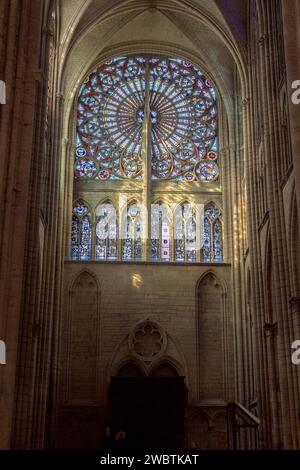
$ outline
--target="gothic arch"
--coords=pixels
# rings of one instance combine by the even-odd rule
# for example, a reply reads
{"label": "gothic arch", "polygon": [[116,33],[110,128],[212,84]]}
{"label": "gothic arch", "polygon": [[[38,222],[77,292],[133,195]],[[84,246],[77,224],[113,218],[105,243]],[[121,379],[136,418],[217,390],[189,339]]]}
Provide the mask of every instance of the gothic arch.
{"label": "gothic arch", "polygon": [[186,205],[190,205],[197,213],[197,208],[194,202],[188,199],[190,198],[187,197],[185,197],[181,199],[180,202],[174,203],[172,210],[174,216],[179,209],[183,206]]}
{"label": "gothic arch", "polygon": [[[110,57],[120,54],[145,53],[170,54],[184,57],[191,60],[197,66],[202,66],[202,61],[197,57],[191,56],[190,51],[177,52],[178,46],[171,46],[166,48],[159,44],[155,48],[152,41],[151,46],[146,44],[141,44],[137,47],[129,44],[121,47],[119,49],[115,47],[111,52],[107,50],[90,66],[88,72],[78,78],[72,92],[72,99],[65,108],[65,112],[63,119],[66,124],[64,131],[66,138],[71,144],[63,154],[63,158],[67,161],[73,162],[74,158],[74,153],[71,149],[74,144],[76,104],[78,95],[83,78],[96,67],[96,65],[103,62]],[[229,137],[233,128],[228,121],[233,112],[230,108],[230,101],[231,97],[230,92],[225,99],[226,92],[217,90],[219,86],[215,85],[216,95],[217,93],[218,111],[221,132],[219,132],[220,148],[225,148],[229,145],[231,137]],[[222,168],[224,164],[221,151],[220,153],[219,168],[220,179],[224,170]],[[207,77],[211,77],[213,73],[207,73],[207,66],[203,66],[202,69],[207,75]],[[67,170],[69,179],[74,172],[71,167]],[[212,83],[215,83],[215,80],[211,79]]]}
{"label": "gothic arch", "polygon": [[[229,339],[228,335],[229,329],[226,298],[227,294],[226,285],[224,281],[220,281],[213,270],[209,270],[202,275],[196,285],[196,339],[197,361],[197,382],[198,398],[200,402],[210,400],[222,400],[227,395],[228,369],[228,365],[229,359],[226,352],[224,358],[222,351],[227,351]],[[215,384],[212,388],[206,386],[208,378]]]}
{"label": "gothic arch", "polygon": [[178,361],[171,357],[165,355],[155,362],[152,365],[149,371],[149,376],[154,376],[155,372],[161,367],[164,366],[168,367],[172,370],[173,370],[176,376],[180,376],[185,377],[185,374],[182,366]]}
{"label": "gothic arch", "polygon": [[[177,340],[167,333],[161,325],[156,321],[147,318],[138,322],[132,327],[130,332],[123,336],[114,349],[106,371],[107,383],[109,383],[111,377],[117,375],[117,371],[124,365],[128,363],[132,363],[142,371],[145,376],[150,376],[153,371],[163,364],[168,364],[175,369],[179,376],[185,377],[185,382],[187,389],[189,386],[189,377],[187,365],[183,353]],[[144,360],[133,352],[130,339],[130,337],[135,330],[147,322],[153,323],[155,325],[162,331],[165,336],[165,344],[160,354],[155,359],[150,361]]]}
{"label": "gothic arch", "polygon": [[96,402],[99,391],[98,365],[100,353],[100,286],[97,278],[94,273],[87,269],[84,269],[75,276],[70,284],[69,295],[69,309],[64,320],[64,340],[62,346],[64,356],[66,357],[64,371],[65,373],[61,380],[64,381],[65,399],[68,403],[73,400],[84,400],[88,402]]}
{"label": "gothic arch", "polygon": [[[245,60],[238,42],[235,42],[227,24],[218,19],[210,12],[199,5],[191,4],[188,7],[180,2],[173,2],[172,11],[185,16],[188,23],[188,17],[194,20],[196,19],[216,35],[227,49],[237,64],[239,72],[242,76],[246,77],[245,70]],[[96,27],[97,23],[100,23],[104,13],[102,6],[99,5],[90,19],[88,16],[88,11],[91,6],[91,2],[83,4],[76,13],[78,16],[73,15],[73,23],[66,32],[64,40],[65,46],[63,52],[63,56],[67,58],[74,50],[74,45],[80,41],[84,34],[88,36],[90,30]],[[132,16],[125,19],[129,22],[135,17],[139,15],[141,11],[150,5],[146,3],[140,2],[132,11]],[[119,5],[108,15],[106,13],[106,19],[112,20],[118,16],[119,12]],[[164,7],[162,10],[167,17],[167,8]],[[162,6],[159,1],[154,8]],[[124,4],[121,9],[124,11]],[[77,27],[81,22],[81,27]],[[215,5],[213,5],[215,10]]]}
{"label": "gothic arch", "polygon": [[100,205],[105,204],[110,204],[114,205],[114,201],[112,197],[111,196],[111,195],[108,196],[106,195],[102,197],[98,201],[95,206],[97,209]]}
{"label": "gothic arch", "polygon": [[[128,377],[132,376],[137,377],[139,376],[144,377],[146,376],[146,372],[143,367],[143,365],[134,358],[132,357],[127,357],[129,358],[124,358],[124,359],[117,367],[113,373],[112,376],[116,376],[120,377],[125,376]],[[126,367],[132,371],[130,372],[135,372],[135,374],[133,375],[128,375],[128,370],[124,376],[123,374],[122,370],[126,370]]]}
{"label": "gothic arch", "polygon": [[212,200],[211,198],[207,200],[204,204],[205,207],[212,205],[216,207],[220,212],[222,215],[223,213],[223,209],[221,203],[220,205],[220,201],[214,200]]}
{"label": "gothic arch", "polygon": [[79,197],[74,200],[73,205],[74,206],[79,203],[81,203],[86,206],[89,210],[90,213],[92,213],[92,210],[89,204],[90,203],[87,203],[84,199],[84,198]]}
{"label": "gothic arch", "polygon": [[155,196],[152,203],[153,205],[160,204],[164,206],[167,210],[168,219],[173,217],[172,204],[169,203],[166,197],[160,195],[156,195],[158,196]]}
{"label": "gothic arch", "polygon": [[99,298],[100,298],[101,290],[101,283],[98,278],[96,274],[91,270],[87,268],[83,268],[83,269],[76,273],[73,277],[70,283],[69,290],[70,296],[74,291],[74,287],[80,276],[85,273],[89,275],[93,280],[96,283],[98,291]]}
{"label": "gothic arch", "polygon": [[88,62],[88,67],[77,76],[76,80],[70,87],[67,92],[70,97],[63,116],[64,122],[69,123],[67,132],[70,139],[74,133],[74,119],[76,112],[76,104],[80,90],[80,86],[89,75],[100,65],[112,57],[125,55],[146,54],[155,54],[163,56],[171,55],[189,60],[197,67],[203,71],[213,84],[215,89],[218,103],[219,115],[223,116],[224,124],[229,118],[232,106],[231,98],[229,90],[227,90],[225,85],[220,84],[222,77],[215,78],[219,73],[215,70],[210,70],[208,64],[204,62],[200,56],[193,53],[189,50],[181,47],[177,45],[162,43],[158,41],[140,41],[139,43],[131,42],[123,44],[118,44],[110,48],[105,49],[93,62]]}
{"label": "gothic arch", "polygon": [[208,269],[210,270],[207,270],[201,275],[196,284],[196,299],[199,292],[199,288],[204,279],[209,276],[214,279],[215,286],[219,285],[220,286],[222,291],[222,295],[227,296],[228,292],[228,288],[225,279],[221,279],[218,275],[213,269]]}

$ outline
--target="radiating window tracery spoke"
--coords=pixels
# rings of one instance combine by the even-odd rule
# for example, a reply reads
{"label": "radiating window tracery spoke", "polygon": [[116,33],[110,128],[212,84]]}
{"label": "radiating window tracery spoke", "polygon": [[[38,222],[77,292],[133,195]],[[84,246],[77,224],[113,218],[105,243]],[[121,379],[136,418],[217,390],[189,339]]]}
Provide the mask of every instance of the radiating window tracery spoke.
{"label": "radiating window tracery spoke", "polygon": [[[75,174],[77,178],[86,178],[103,180],[128,178],[141,180],[143,164],[141,156],[145,101],[148,87],[150,99],[150,118],[152,126],[151,137],[152,179],[159,180],[164,179],[207,182],[216,180],[219,175],[217,160],[218,144],[217,133],[218,129],[216,95],[211,83],[200,70],[184,59],[144,56],[117,57],[107,61],[92,72],[81,88],[78,100]],[[150,76],[147,80],[148,69]]]}

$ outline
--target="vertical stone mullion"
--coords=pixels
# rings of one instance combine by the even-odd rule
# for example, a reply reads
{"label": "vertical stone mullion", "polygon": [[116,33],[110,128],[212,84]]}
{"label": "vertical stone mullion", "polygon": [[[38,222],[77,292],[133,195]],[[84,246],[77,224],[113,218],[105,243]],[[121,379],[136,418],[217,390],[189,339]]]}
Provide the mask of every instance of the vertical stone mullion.
{"label": "vertical stone mullion", "polygon": [[[59,349],[58,340],[61,319],[59,309],[62,285],[61,278],[63,259],[63,215],[64,201],[59,196],[59,191],[65,182],[64,178],[63,163],[58,157],[61,152],[60,148],[63,144],[60,139],[61,117],[63,113],[63,97],[57,92],[58,86],[57,70],[58,58],[57,53],[55,65],[53,96],[57,98],[53,102],[53,120],[51,130],[51,146],[48,185],[47,190],[47,204],[49,216],[49,221],[45,238],[45,257],[42,288],[42,296],[40,306],[41,313],[43,320],[43,327],[38,343],[37,385],[34,398],[33,423],[33,429],[31,439],[31,448],[43,449],[44,445],[48,398],[55,401],[57,383],[56,376]],[[55,419],[55,408],[52,412],[51,419]],[[52,390],[48,389],[52,382]]]}

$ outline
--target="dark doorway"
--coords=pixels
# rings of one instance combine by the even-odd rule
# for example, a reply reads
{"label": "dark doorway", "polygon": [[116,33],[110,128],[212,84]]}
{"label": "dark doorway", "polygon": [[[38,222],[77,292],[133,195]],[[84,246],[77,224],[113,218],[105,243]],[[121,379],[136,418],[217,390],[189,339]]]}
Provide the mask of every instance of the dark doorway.
{"label": "dark doorway", "polygon": [[127,445],[132,448],[157,449],[178,449],[182,447],[184,436],[184,377],[112,377],[110,394],[111,406],[111,418],[113,431],[124,430],[127,436]]}

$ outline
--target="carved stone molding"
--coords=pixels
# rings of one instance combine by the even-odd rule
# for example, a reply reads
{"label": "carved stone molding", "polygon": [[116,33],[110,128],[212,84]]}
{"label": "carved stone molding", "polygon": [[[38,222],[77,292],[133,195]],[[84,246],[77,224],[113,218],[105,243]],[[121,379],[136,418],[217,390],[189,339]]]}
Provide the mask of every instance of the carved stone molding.
{"label": "carved stone molding", "polygon": [[289,302],[292,310],[293,315],[294,314],[299,314],[300,312],[300,297],[292,297]]}
{"label": "carved stone molding", "polygon": [[56,96],[57,101],[62,102],[65,100],[64,94],[60,93],[57,93]]}
{"label": "carved stone molding", "polygon": [[261,36],[258,40],[258,42],[260,46],[264,46],[266,42],[270,39],[270,35],[269,34],[265,34]]}
{"label": "carved stone molding", "polygon": [[141,360],[148,364],[152,362],[164,354],[167,346],[167,338],[165,333],[160,326],[156,323],[147,319],[147,320],[141,322],[136,325],[130,334],[128,339],[130,352]]}
{"label": "carved stone molding", "polygon": [[54,37],[54,26],[53,24],[49,24],[51,25],[42,28],[42,30],[43,34],[44,34],[49,37],[52,38]]}
{"label": "carved stone molding", "polygon": [[243,98],[242,100],[242,104],[243,108],[246,108],[250,103],[250,99],[248,96],[247,98]]}
{"label": "carved stone molding", "polygon": [[265,337],[276,336],[278,331],[278,326],[277,322],[273,323],[267,323],[264,325],[264,329]]}

